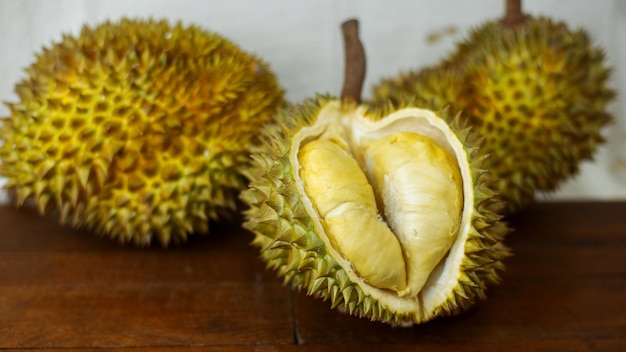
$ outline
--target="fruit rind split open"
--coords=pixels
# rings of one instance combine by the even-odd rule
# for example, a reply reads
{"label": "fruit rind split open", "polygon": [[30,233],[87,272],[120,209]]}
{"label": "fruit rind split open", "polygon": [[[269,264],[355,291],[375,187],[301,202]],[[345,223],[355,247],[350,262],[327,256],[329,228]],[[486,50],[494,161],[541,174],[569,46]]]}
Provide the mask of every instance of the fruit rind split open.
{"label": "fruit rind split open", "polygon": [[[477,143],[477,139],[432,111],[407,107],[379,116],[369,114],[365,107],[352,106],[330,98],[319,97],[280,114],[276,125],[266,128],[265,145],[253,155],[257,165],[252,171],[252,185],[241,196],[250,206],[245,226],[256,234],[253,244],[260,247],[262,256],[287,282],[316,296],[331,300],[333,306],[343,305],[349,313],[387,322],[420,322],[461,311],[483,296],[487,283],[496,281],[508,251],[500,242],[507,229],[497,213],[501,206],[496,195],[489,190],[489,177],[478,166],[483,160],[476,148],[465,144]],[[415,144],[419,145],[418,161],[402,162],[409,169],[394,174],[394,159],[405,158],[399,150]],[[419,173],[429,168],[438,169],[440,179],[436,182],[427,179],[434,172]],[[390,187],[402,188],[407,192],[387,191]],[[384,153],[398,154],[385,159]],[[420,197],[412,193],[427,194]]]}

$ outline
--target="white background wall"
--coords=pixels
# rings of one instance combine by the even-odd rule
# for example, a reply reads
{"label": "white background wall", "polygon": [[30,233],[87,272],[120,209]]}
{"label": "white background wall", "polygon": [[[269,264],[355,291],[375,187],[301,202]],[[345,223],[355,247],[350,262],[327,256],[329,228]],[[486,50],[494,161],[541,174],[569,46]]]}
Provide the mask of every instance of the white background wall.
{"label": "white background wall", "polygon": [[[111,0],[0,0],[0,101],[17,101],[12,86],[25,75],[22,70],[34,60],[34,55],[43,46],[60,39],[62,34],[77,34],[84,23],[94,24],[107,19],[117,19],[121,16],[167,18],[200,25],[219,33],[266,60],[277,74],[291,101],[298,101],[317,92],[339,94],[343,77],[343,50],[339,26],[343,20],[354,17],[359,19],[361,36],[369,60],[364,97],[368,98],[371,85],[383,77],[394,75],[399,71],[432,64],[452,49],[456,41],[462,38],[469,28],[503,13],[503,0],[439,0],[385,0],[375,1],[341,0]],[[548,195],[545,199],[626,199],[626,0],[526,0],[523,7],[526,12],[551,16],[566,21],[570,26],[586,28],[597,44],[605,48],[609,62],[615,69],[611,83],[618,92],[618,99],[610,106],[617,121],[607,129],[608,143],[599,150],[594,161],[583,163],[581,174],[565,183],[556,193]],[[1,105],[0,116],[7,116],[8,110]]]}

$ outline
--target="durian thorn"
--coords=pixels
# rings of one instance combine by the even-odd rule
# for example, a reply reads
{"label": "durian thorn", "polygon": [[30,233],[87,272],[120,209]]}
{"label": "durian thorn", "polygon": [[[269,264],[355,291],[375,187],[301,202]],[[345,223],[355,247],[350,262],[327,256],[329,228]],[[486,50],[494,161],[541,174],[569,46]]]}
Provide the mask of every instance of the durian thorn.
{"label": "durian thorn", "polygon": [[60,209],[59,219],[59,223],[62,224],[66,224],[67,221],[70,216],[71,208],[70,210],[71,206],[69,203],[65,203]]}
{"label": "durian thorn", "polygon": [[505,0],[505,15],[501,21],[502,26],[506,28],[513,28],[524,25],[528,18],[522,11],[522,0]]}
{"label": "durian thorn", "polygon": [[38,196],[36,202],[38,210],[40,215],[45,215],[48,203],[50,199],[50,195],[45,194]]}
{"label": "durian thorn", "polygon": [[354,19],[350,19],[342,23],[341,28],[343,36],[345,55],[345,64],[343,88],[342,87],[341,99],[351,101],[357,104],[361,104],[361,93],[365,77],[366,65],[366,60],[364,48],[359,38],[358,25],[358,20]]}

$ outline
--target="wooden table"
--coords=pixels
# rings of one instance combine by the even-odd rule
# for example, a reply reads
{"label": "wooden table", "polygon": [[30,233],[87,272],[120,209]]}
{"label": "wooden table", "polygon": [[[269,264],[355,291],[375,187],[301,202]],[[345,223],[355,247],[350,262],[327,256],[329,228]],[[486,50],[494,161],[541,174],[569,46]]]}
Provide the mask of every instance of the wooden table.
{"label": "wooden table", "polygon": [[215,225],[210,236],[196,236],[184,245],[166,250],[161,248],[140,249],[120,246],[115,242],[80,231],[65,228],[28,210],[0,207],[0,349],[81,351],[102,348],[136,352],[151,351],[321,351],[325,350],[444,351],[538,351],[626,351],[626,202],[599,203],[540,203],[509,219],[516,231],[506,239],[514,251],[501,285],[491,289],[487,300],[465,314],[409,328],[396,328],[340,314],[327,304],[285,287],[259,259],[255,248],[248,246],[252,235],[240,229],[237,222]]}

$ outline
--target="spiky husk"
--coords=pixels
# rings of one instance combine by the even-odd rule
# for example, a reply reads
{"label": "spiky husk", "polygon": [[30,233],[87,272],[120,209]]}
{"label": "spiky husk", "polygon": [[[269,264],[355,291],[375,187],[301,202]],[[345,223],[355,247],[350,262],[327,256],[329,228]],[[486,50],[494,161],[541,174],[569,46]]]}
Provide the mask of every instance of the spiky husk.
{"label": "spiky husk", "polygon": [[118,22],[106,22],[94,27],[85,26],[77,37],[65,35],[62,40],[43,50],[26,70],[28,77],[15,86],[20,102],[7,104],[11,114],[1,121],[0,174],[8,179],[7,187],[16,194],[16,204],[35,203],[41,213],[56,212],[63,223],[87,228],[120,241],[145,245],[154,240],[164,245],[185,240],[191,233],[207,233],[209,220],[228,215],[235,209],[237,193],[248,183],[240,172],[249,165],[248,147],[256,141],[258,129],[283,105],[283,91],[265,63],[224,38],[195,26],[171,25],[166,21],[123,19]]}
{"label": "spiky husk", "polygon": [[544,18],[529,18],[521,28],[504,28],[498,21],[491,21],[473,30],[467,39],[458,44],[457,50],[439,64],[425,69],[401,74],[395,78],[384,80],[374,88],[374,105],[386,104],[387,99],[396,102],[413,99],[419,104],[434,103],[437,108],[450,104],[452,111],[460,111],[485,139],[485,151],[493,155],[489,160],[488,168],[499,180],[498,189],[508,202],[508,213],[519,210],[534,199],[536,191],[553,191],[565,180],[578,172],[580,162],[592,158],[599,144],[603,143],[602,128],[612,119],[605,108],[615,94],[607,85],[611,70],[605,64],[603,50],[594,47],[585,30],[571,30],[563,23]]}
{"label": "spiky husk", "polygon": [[[326,96],[319,96],[279,113],[276,123],[263,130],[263,142],[253,155],[255,166],[249,170],[250,185],[248,190],[242,192],[241,199],[251,207],[244,212],[246,219],[244,227],[255,234],[252,244],[260,249],[262,259],[283,278],[285,283],[325,301],[329,300],[332,307],[343,307],[349,314],[389,323],[421,322],[416,315],[395,312],[379,300],[368,295],[355,283],[328,250],[314,227],[314,220],[304,207],[294,179],[293,169],[289,157],[292,138],[301,128],[312,125],[316,120],[318,112],[334,98]],[[501,241],[508,230],[506,223],[499,220],[503,204],[490,187],[494,180],[482,167],[485,158],[477,151],[479,142],[469,129],[460,127],[458,119],[454,120],[445,114],[453,125],[457,135],[466,147],[472,163],[475,204],[471,222],[472,226],[465,247],[465,256],[462,261],[461,274],[457,287],[449,296],[446,302],[433,310],[431,316],[423,317],[423,321],[439,316],[456,314],[471,306],[479,299],[484,299],[487,285],[499,281],[499,273],[503,268],[502,260],[510,254]],[[377,119],[396,109],[391,107],[379,114],[373,114],[370,118]]]}

